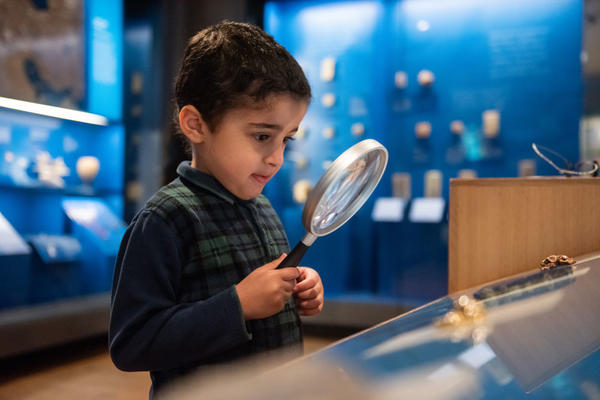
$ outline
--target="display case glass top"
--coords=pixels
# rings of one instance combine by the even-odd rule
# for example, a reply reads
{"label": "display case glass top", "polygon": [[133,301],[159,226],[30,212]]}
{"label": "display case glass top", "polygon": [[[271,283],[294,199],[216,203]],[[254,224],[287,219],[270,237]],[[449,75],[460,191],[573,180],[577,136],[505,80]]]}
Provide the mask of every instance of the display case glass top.
{"label": "display case glass top", "polygon": [[336,343],[320,351],[250,379],[247,368],[239,374],[239,385],[222,386],[193,384],[177,391],[177,396],[192,393],[210,393],[218,387],[224,398],[242,398],[244,393],[255,393],[257,398],[263,396],[305,399],[312,398],[380,399],[416,398],[472,399],[479,398],[558,398],[563,399],[591,398],[600,391],[600,352],[600,310],[597,306],[600,302],[600,255],[575,257],[576,263],[545,270],[535,270],[445,297]]}

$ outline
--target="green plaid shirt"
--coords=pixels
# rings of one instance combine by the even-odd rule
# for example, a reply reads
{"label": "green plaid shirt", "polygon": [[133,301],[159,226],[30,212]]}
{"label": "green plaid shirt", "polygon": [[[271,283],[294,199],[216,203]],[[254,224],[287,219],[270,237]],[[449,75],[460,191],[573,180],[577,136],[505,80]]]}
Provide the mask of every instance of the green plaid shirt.
{"label": "green plaid shirt", "polygon": [[244,321],[235,286],[254,269],[275,259],[290,249],[282,224],[267,198],[262,195],[248,201],[239,199],[226,190],[216,179],[191,167],[187,161],[176,169],[180,177],[158,191],[132,221],[123,239],[117,260],[113,285],[110,329],[109,333],[111,356],[118,367],[125,370],[150,370],[155,390],[172,379],[202,365],[233,360],[247,355],[288,346],[302,353],[302,339],[300,322],[292,297],[278,314],[264,319]]}

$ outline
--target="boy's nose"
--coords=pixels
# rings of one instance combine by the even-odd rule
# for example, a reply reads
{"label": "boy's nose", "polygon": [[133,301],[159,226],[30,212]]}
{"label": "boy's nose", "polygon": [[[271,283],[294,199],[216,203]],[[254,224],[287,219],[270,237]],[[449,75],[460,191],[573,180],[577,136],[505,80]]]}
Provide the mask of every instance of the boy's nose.
{"label": "boy's nose", "polygon": [[284,148],[283,146],[277,148],[270,152],[270,154],[265,158],[265,162],[270,165],[277,167],[279,167],[283,164],[283,160]]}

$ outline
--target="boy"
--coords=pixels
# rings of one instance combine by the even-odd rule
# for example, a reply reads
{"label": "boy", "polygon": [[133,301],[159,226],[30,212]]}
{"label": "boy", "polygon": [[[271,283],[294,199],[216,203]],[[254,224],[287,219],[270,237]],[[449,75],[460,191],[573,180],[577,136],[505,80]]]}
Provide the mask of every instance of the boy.
{"label": "boy", "polygon": [[261,193],[264,186],[282,166],[285,144],[291,140],[306,112],[311,96],[310,87],[299,65],[285,49],[257,26],[226,21],[201,31],[190,40],[176,82],[179,127],[191,146],[192,160],[178,165],[178,178],[158,191],[132,221],[122,241],[116,264],[112,294],[109,336],[111,358],[118,368],[128,371],[149,370],[153,383],[151,395],[172,380],[199,367],[233,360],[253,354],[284,348],[298,355],[303,351],[299,315],[313,315],[321,312],[323,301],[323,289],[318,272],[306,267],[276,269],[289,247],[281,222],[267,199]]}

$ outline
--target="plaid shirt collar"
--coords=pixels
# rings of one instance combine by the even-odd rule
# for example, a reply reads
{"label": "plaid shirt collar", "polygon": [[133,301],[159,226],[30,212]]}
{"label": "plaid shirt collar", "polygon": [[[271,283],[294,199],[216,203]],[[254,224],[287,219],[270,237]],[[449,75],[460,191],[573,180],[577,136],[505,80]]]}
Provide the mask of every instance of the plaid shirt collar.
{"label": "plaid shirt collar", "polygon": [[192,167],[190,161],[182,161],[177,168],[177,173],[178,175],[194,185],[202,188],[212,193],[221,198],[230,204],[239,203],[246,204],[255,202],[254,199],[246,200],[240,199],[229,191],[214,177],[206,173]]}

